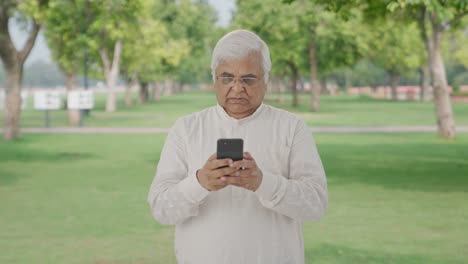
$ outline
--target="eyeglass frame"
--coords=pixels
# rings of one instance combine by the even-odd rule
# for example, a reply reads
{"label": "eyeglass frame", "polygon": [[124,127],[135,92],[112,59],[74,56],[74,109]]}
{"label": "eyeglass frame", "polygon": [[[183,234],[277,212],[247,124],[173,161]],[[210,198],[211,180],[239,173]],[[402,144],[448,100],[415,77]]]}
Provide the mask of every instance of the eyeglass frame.
{"label": "eyeglass frame", "polygon": [[[222,79],[221,80],[221,84],[224,86],[228,86],[235,83],[233,82],[236,80],[244,87],[253,87],[259,83],[257,82],[264,78],[263,74],[259,77],[253,74],[247,74],[243,76],[240,77],[236,77],[232,75],[228,73],[223,73],[220,75],[217,75],[216,78],[218,80]],[[255,80],[255,83],[253,84],[249,84],[246,82],[245,81],[246,79],[251,80]],[[227,83],[224,83],[223,78],[232,78],[232,80]],[[230,75],[222,75],[223,74],[229,74]]]}

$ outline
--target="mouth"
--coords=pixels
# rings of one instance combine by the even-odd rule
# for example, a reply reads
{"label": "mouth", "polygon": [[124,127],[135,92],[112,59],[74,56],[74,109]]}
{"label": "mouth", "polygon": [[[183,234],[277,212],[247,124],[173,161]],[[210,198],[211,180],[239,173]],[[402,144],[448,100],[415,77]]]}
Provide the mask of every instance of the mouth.
{"label": "mouth", "polygon": [[238,103],[238,104],[242,103],[246,103],[248,100],[244,98],[229,98],[226,100],[230,103]]}

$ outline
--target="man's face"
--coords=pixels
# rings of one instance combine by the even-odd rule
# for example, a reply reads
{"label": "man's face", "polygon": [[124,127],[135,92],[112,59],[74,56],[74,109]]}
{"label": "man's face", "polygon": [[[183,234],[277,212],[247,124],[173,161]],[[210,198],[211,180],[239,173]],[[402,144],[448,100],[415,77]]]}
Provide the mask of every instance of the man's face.
{"label": "man's face", "polygon": [[259,51],[250,54],[244,58],[225,62],[219,65],[216,71],[215,88],[218,102],[230,116],[238,119],[246,117],[254,113],[261,103],[264,97],[266,90],[266,85],[263,76],[263,71],[261,65],[261,59]]}

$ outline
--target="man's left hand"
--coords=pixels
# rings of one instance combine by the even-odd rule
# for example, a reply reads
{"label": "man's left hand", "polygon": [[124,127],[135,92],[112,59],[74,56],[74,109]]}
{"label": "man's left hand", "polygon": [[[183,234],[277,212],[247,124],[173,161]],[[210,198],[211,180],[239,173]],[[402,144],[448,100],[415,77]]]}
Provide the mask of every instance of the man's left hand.
{"label": "man's left hand", "polygon": [[233,162],[230,166],[239,169],[233,174],[224,176],[224,177],[219,178],[223,181],[230,185],[234,185],[240,187],[253,191],[256,191],[260,185],[262,181],[263,176],[262,171],[258,167],[254,159],[249,152],[244,152],[243,160]]}

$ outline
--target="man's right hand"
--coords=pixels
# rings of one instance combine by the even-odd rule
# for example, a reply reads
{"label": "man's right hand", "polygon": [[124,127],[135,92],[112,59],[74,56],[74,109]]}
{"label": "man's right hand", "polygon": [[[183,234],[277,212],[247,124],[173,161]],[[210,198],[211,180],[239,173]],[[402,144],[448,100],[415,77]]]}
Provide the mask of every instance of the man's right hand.
{"label": "man's right hand", "polygon": [[211,155],[203,167],[196,172],[196,176],[200,185],[209,191],[216,191],[221,189],[227,186],[226,181],[221,179],[223,176],[228,175],[234,174],[238,169],[234,167],[229,167],[229,165],[233,163],[232,159],[216,159],[216,153]]}

